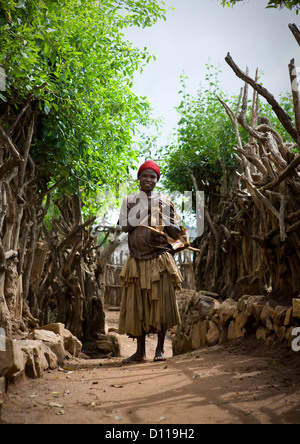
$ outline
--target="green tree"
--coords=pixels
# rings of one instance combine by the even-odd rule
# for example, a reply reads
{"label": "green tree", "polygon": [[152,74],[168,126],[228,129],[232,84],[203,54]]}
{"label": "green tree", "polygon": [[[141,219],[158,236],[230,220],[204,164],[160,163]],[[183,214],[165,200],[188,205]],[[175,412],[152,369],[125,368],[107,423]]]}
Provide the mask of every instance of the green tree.
{"label": "green tree", "polygon": [[[286,8],[290,10],[295,9],[297,14],[298,14],[300,7],[300,1],[298,0],[269,0],[268,4],[267,4],[266,8],[277,8],[281,9]],[[245,0],[221,0],[224,7],[225,6],[233,6],[237,3],[238,3]]]}
{"label": "green tree", "polygon": [[[228,97],[222,89],[219,78],[221,70],[207,63],[205,82],[201,84],[196,97],[191,96],[187,90],[186,83],[187,77],[181,76],[182,88],[180,92],[182,99],[180,104],[177,108],[180,118],[177,129],[169,146],[160,150],[158,154],[164,167],[164,185],[171,191],[178,191],[182,193],[193,189],[192,175],[196,178],[199,188],[205,192],[206,196],[219,194],[222,188],[224,192],[231,187],[233,173],[238,164],[233,149],[237,144],[236,136],[233,127],[217,97],[221,97],[233,111],[237,109],[239,96]],[[256,103],[256,107],[260,116],[267,117],[275,130],[286,140],[292,142],[291,138],[280,124],[271,107],[264,99],[259,98]],[[292,115],[292,96],[281,96],[280,97],[280,105]],[[243,145],[249,141],[249,135],[243,128],[239,127]],[[248,106],[247,120],[250,125],[251,119],[252,99]]]}
{"label": "green tree", "polygon": [[199,89],[196,97],[192,97],[187,91],[185,83],[187,77],[181,76],[182,89],[180,92],[182,99],[177,111],[181,116],[173,142],[167,149],[167,155],[164,159],[165,183],[170,190],[183,192],[193,188],[191,174],[195,177],[201,189],[207,191],[207,187],[216,188],[221,182],[230,180],[231,173],[236,166],[236,162],[231,148],[235,142],[235,135],[231,124],[226,117],[217,96],[226,97],[221,89],[219,81],[220,69],[207,64],[207,72],[205,82]]}
{"label": "green tree", "polygon": [[163,2],[159,5],[158,1],[106,0],[99,1],[73,0],[35,0],[4,1],[0,0],[0,62],[6,73],[6,93],[0,96],[8,105],[20,109],[29,101],[38,105],[38,125],[33,148],[31,154],[45,179],[55,181],[64,178],[63,192],[78,190],[78,186],[83,187],[87,194],[95,192],[104,184],[111,186],[126,175],[128,166],[139,154],[132,149],[132,139],[137,124],[146,123],[150,107],[146,100],[136,97],[131,91],[133,75],[137,69],[141,69],[152,57],[146,50],[140,51],[124,38],[122,29],[129,26],[150,26],[164,16]]}

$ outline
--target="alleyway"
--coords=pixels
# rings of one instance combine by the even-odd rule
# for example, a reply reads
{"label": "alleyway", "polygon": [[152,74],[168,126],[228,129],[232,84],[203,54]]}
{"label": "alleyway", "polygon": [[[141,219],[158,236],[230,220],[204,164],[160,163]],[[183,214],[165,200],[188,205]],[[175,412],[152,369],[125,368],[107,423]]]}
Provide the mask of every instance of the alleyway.
{"label": "alleyway", "polygon": [[[166,353],[168,358],[167,362],[159,363],[152,363],[155,345],[155,338],[150,337],[147,343],[148,359],[146,363],[127,366],[121,366],[121,358],[101,360],[70,360],[64,368],[47,374],[41,380],[28,380],[24,383],[10,387],[9,394],[3,409],[3,423],[68,424],[156,424],[193,424],[300,423],[300,356],[283,348],[267,348],[256,341],[237,342],[230,345],[213,347],[172,358],[171,342],[168,341]],[[122,356],[128,356],[135,349],[135,342],[122,336]],[[117,321],[113,313],[108,321],[112,325]]]}

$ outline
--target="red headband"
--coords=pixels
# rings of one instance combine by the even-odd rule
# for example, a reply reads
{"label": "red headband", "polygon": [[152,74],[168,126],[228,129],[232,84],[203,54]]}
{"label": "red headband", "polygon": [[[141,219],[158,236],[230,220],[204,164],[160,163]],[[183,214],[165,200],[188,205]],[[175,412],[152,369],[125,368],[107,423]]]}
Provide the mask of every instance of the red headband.
{"label": "red headband", "polygon": [[139,169],[138,174],[138,178],[144,170],[149,169],[153,170],[157,173],[158,179],[159,180],[161,176],[161,173],[160,168],[154,161],[150,160],[149,160],[144,163],[144,165],[143,163]]}

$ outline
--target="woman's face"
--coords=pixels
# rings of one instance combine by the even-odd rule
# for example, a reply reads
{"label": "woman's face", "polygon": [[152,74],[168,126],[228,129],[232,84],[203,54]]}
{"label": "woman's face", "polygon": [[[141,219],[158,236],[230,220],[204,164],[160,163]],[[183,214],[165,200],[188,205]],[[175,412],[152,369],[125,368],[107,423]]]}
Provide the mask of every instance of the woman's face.
{"label": "woman's face", "polygon": [[146,169],[141,173],[139,177],[140,185],[140,189],[147,194],[151,194],[151,193],[154,189],[158,181],[158,177],[155,171],[151,169]]}

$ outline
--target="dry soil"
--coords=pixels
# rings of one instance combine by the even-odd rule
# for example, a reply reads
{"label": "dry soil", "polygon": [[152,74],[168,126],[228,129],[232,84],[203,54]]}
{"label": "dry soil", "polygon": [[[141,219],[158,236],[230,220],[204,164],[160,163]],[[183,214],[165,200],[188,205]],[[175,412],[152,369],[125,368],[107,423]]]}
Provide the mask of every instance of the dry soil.
{"label": "dry soil", "polygon": [[[8,424],[162,424],[253,424],[300,423],[300,355],[281,346],[267,347],[251,338],[226,345],[205,349],[172,358],[171,342],[168,338],[166,349],[167,361],[159,363],[152,362],[157,338],[152,336],[147,339],[148,360],[144,363],[127,365],[122,365],[121,360],[135,351],[135,343],[126,337],[122,337],[122,358],[118,358],[95,360],[78,359],[67,361],[64,367],[46,374],[40,380],[25,380],[9,387],[2,414],[2,422]],[[107,324],[113,326],[117,323],[117,313],[107,312]]]}

